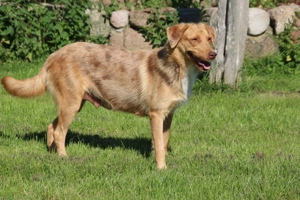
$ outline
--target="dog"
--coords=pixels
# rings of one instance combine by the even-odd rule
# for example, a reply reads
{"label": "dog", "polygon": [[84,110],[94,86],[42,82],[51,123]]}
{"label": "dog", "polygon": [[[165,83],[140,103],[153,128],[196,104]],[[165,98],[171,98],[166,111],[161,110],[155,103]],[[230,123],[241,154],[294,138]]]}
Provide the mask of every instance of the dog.
{"label": "dog", "polygon": [[2,78],[1,82],[6,90],[12,95],[24,98],[36,96],[48,91],[56,103],[58,115],[48,127],[47,132],[47,147],[50,152],[56,148],[58,156],[67,156],[65,145],[67,131],[74,117],[81,109],[86,101],[90,102],[97,108],[101,106],[107,109],[124,111],[141,116],[149,116],[150,120],[155,159],[158,169],[166,169],[165,156],[167,152],[171,124],[174,111],[188,99],[192,92],[192,86],[200,72],[209,70],[211,62],[217,55],[213,48],[217,36],[214,28],[202,23],[181,23],[167,28],[167,42],[164,47],[148,50],[130,51],[125,49],[121,49],[84,42],[78,42],[66,45],[49,56],[38,74],[34,77],[23,80],[18,80],[8,76]]}

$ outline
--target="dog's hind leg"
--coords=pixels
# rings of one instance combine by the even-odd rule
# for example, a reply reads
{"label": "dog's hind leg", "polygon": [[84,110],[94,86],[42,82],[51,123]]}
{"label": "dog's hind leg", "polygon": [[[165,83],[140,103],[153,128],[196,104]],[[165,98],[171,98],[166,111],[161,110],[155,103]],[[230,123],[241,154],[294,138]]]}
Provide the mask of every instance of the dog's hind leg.
{"label": "dog's hind leg", "polygon": [[[51,152],[55,149],[54,136],[54,130],[56,129],[58,122],[58,117],[50,124],[49,125],[47,131],[47,147],[49,152]],[[78,111],[79,112],[80,112],[85,102],[85,100],[82,100],[81,105]]]}
{"label": "dog's hind leg", "polygon": [[63,157],[68,155],[67,154],[65,148],[65,142],[68,129],[73,119],[83,106],[84,102],[78,95],[76,98],[74,94],[71,99],[71,101],[69,97],[66,101],[66,99],[61,99],[58,104],[58,117],[48,126],[47,135],[47,145],[50,152],[56,147],[56,148],[58,155]]}
{"label": "dog's hind leg", "polygon": [[56,119],[48,126],[47,133],[47,147],[49,152],[52,152],[53,151],[55,147],[54,140],[54,136],[53,136],[55,128],[57,127],[58,118],[54,118]]}
{"label": "dog's hind leg", "polygon": [[72,107],[69,107],[59,108],[59,112],[58,116],[57,125],[54,130],[53,135],[54,142],[57,150],[58,155],[63,157],[68,155],[67,154],[65,148],[65,142],[68,129],[73,119],[77,113],[80,105],[75,109],[72,105]]}

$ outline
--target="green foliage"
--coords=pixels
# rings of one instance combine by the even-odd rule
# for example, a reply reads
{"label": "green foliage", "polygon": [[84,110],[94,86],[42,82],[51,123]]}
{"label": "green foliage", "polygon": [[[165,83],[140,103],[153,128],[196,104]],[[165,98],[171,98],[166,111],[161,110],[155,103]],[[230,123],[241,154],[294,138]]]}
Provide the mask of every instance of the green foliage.
{"label": "green foliage", "polygon": [[91,6],[90,0],[79,1],[75,0],[55,0],[52,4],[60,6],[47,7],[43,6],[34,0],[17,0],[9,3],[4,3],[2,0],[2,4],[0,7],[0,37],[1,41],[0,52],[0,58],[5,61],[11,59],[23,59],[27,58],[30,61],[42,55],[51,53],[61,47],[69,43],[77,41],[84,41],[88,40],[95,41],[106,41],[102,38],[90,38],[89,33],[90,28],[89,17],[85,13],[85,9]]}
{"label": "green foliage", "polygon": [[276,7],[276,5],[278,1],[279,0],[250,0],[250,7],[258,7],[271,8]]}
{"label": "green foliage", "polygon": [[299,3],[299,1],[297,0],[250,0],[250,7],[256,7],[271,8],[275,7],[279,4],[295,3]]}
{"label": "green foliage", "polygon": [[112,13],[113,12],[118,10],[123,9],[123,5],[118,2],[116,1],[118,0],[112,0],[110,5],[102,7],[104,8],[106,18],[109,19],[111,17]]}
{"label": "green foliage", "polygon": [[161,8],[169,6],[172,4],[171,1],[167,0],[161,0],[163,1],[157,0],[146,0],[142,1],[142,3],[143,7],[150,8],[159,8],[159,7]]}
{"label": "green foliage", "polygon": [[293,39],[293,35],[292,32],[296,29],[292,28],[294,27],[290,25],[286,27],[286,28],[278,37],[278,41],[280,49],[280,53],[282,60],[281,64],[282,63],[284,64],[285,72],[285,73],[300,74],[300,42],[299,38],[297,39]]}
{"label": "green foliage", "polygon": [[100,36],[89,36],[87,40],[89,42],[99,44],[107,44],[109,42],[109,38],[104,37],[103,35],[98,35]]}
{"label": "green foliage", "polygon": [[179,19],[178,17],[178,13],[177,11],[171,12],[160,12],[159,8],[155,8],[150,16],[148,20],[148,26],[139,31],[144,35],[144,36],[147,41],[150,41],[154,48],[155,47],[159,47],[164,45],[167,41],[166,28],[173,25],[177,24]]}

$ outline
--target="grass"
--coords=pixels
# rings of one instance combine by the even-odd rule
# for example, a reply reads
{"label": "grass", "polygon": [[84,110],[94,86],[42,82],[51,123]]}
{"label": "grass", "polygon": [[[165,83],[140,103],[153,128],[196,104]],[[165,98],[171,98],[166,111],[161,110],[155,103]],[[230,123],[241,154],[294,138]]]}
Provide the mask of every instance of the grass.
{"label": "grass", "polygon": [[[167,158],[168,170],[158,171],[153,158],[149,120],[125,113],[108,111],[102,108],[96,110],[91,104],[87,104],[74,120],[70,128],[67,139],[68,159],[59,159],[56,154],[49,154],[46,149],[46,127],[56,116],[55,106],[48,94],[41,97],[30,99],[21,99],[10,96],[0,87],[0,199],[197,199],[300,199],[300,154],[299,150],[300,132],[300,94],[297,92],[300,88],[299,76],[292,76],[269,77],[247,76],[237,92],[197,82],[193,96],[187,104],[176,111],[172,128],[169,154]],[[12,75],[18,78],[25,78],[35,75],[42,64],[42,59],[34,63],[13,62],[0,66],[0,76]]]}

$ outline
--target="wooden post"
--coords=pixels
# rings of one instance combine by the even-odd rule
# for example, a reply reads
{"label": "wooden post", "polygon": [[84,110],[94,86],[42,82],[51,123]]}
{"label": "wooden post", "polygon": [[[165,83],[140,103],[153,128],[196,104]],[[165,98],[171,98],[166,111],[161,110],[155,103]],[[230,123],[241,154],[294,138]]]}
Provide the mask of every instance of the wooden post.
{"label": "wooden post", "polygon": [[239,78],[239,73],[244,59],[245,43],[247,34],[248,24],[248,20],[249,0],[221,0],[218,4],[218,16],[217,35],[217,39],[216,48],[218,55],[215,62],[213,62],[211,71],[210,72],[210,83],[224,83],[229,85],[236,86]]}

